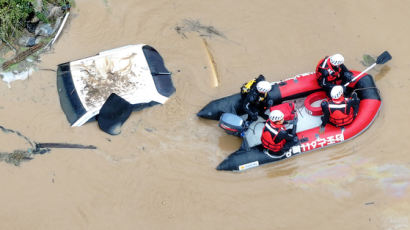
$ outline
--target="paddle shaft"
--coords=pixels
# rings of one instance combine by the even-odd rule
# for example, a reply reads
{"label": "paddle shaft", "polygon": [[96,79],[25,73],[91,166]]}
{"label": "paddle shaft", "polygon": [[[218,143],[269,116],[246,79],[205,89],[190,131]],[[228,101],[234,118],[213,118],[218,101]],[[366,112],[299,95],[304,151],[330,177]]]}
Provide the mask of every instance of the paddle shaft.
{"label": "paddle shaft", "polygon": [[376,62],[370,66],[358,75],[355,77],[350,81],[344,85],[346,87],[351,83],[353,82],[365,73],[376,66],[378,64],[384,64],[390,60],[392,59],[392,57],[388,51],[384,51],[381,55],[378,56]]}
{"label": "paddle shaft", "polygon": [[346,87],[351,83],[353,82],[361,76],[367,72],[371,69],[375,67],[377,64],[378,63],[375,63],[373,64],[363,71],[358,75],[351,80],[351,81],[346,83],[344,86]]}

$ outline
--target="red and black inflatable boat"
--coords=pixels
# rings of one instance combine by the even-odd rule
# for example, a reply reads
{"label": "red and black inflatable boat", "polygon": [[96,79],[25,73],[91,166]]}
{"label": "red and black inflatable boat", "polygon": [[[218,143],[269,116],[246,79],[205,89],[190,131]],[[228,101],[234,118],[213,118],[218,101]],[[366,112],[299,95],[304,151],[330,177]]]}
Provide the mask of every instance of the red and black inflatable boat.
{"label": "red and black inflatable boat", "polygon": [[[272,83],[272,89],[269,93],[274,99],[275,105],[290,102],[295,103],[298,116],[296,133],[299,140],[299,144],[293,147],[294,151],[290,151],[280,156],[274,156],[263,150],[260,140],[264,123],[261,119],[251,124],[248,129],[243,135],[243,142],[240,148],[229,156],[217,166],[217,170],[240,171],[259,166],[260,165],[281,160],[310,151],[340,143],[353,138],[357,136],[367,129],[374,121],[381,107],[381,98],[372,76],[367,74],[361,76],[349,85],[348,92],[355,91],[360,100],[359,111],[354,121],[350,124],[344,127],[336,127],[328,123],[324,130],[320,130],[321,121],[320,116],[320,100],[327,97],[318,84],[315,73],[306,73],[281,81]],[[212,101],[201,110],[197,115],[202,118],[219,120],[222,114],[227,113],[236,114],[241,117],[240,102],[241,97],[239,93],[233,95]],[[360,72],[352,71],[356,77]]]}

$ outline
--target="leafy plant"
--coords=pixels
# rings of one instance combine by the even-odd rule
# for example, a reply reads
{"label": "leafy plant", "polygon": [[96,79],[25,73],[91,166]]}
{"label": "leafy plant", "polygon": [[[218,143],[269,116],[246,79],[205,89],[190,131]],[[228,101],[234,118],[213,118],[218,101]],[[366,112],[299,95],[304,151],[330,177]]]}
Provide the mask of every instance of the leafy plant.
{"label": "leafy plant", "polygon": [[33,0],[0,0],[0,38],[5,41],[10,41],[12,37],[16,37],[20,35],[23,28],[24,28],[26,19],[30,14],[34,12],[31,2]]}
{"label": "leafy plant", "polygon": [[48,23],[49,22],[46,16],[43,12],[36,12],[36,15],[39,19],[40,20],[46,23]]}
{"label": "leafy plant", "polygon": [[20,36],[26,25],[27,20],[35,15],[42,21],[47,23],[48,22],[45,11],[44,12],[45,6],[49,3],[55,5],[63,6],[75,4],[73,0],[43,0],[42,12],[35,12],[34,7],[38,2],[35,0],[0,0],[0,39],[4,41],[9,42],[16,38]]}
{"label": "leafy plant", "polygon": [[48,2],[54,4],[54,5],[65,6],[67,5],[74,6],[74,0],[48,0]]}

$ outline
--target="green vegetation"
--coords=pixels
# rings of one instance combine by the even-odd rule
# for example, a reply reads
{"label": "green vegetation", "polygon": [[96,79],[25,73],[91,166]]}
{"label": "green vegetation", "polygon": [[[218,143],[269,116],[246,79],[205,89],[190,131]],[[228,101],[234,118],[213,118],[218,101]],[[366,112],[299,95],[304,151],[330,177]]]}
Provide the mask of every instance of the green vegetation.
{"label": "green vegetation", "polygon": [[10,72],[15,70],[19,70],[20,68],[19,63],[16,63],[12,65],[7,68],[7,71],[11,71]]}
{"label": "green vegetation", "polygon": [[29,14],[34,11],[30,4],[30,0],[0,0],[0,38],[4,41],[9,41],[13,37],[20,35],[20,31],[25,27],[24,23]]}
{"label": "green vegetation", "polygon": [[[50,4],[62,6],[73,3],[73,0],[41,0],[43,1],[35,0],[0,0],[0,39],[6,42],[10,42],[19,37],[26,26],[26,21],[35,15],[40,20],[47,23],[48,21],[46,16],[47,4]],[[38,3],[42,3],[41,7],[37,6]],[[41,11],[36,12],[35,9],[41,9]]]}
{"label": "green vegetation", "polygon": [[7,163],[14,164],[15,166],[19,166],[22,161],[25,161],[33,159],[32,156],[32,154],[30,150],[26,151],[20,150],[16,150],[11,153],[6,153],[0,152],[0,161],[4,161]]}
{"label": "green vegetation", "polygon": [[367,54],[364,54],[363,56],[363,60],[360,62],[365,66],[369,66],[376,62],[376,58]]}

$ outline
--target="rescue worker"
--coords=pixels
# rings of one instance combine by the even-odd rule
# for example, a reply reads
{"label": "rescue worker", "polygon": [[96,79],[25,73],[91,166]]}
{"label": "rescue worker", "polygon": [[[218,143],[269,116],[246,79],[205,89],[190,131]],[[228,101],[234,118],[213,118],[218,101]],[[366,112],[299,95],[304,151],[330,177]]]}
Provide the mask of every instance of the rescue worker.
{"label": "rescue worker", "polygon": [[[295,134],[290,134],[288,132],[283,124],[284,122],[284,114],[279,110],[274,110],[269,114],[269,118],[266,122],[262,134],[261,138],[262,146],[266,149],[263,151],[268,151],[269,155],[280,156],[286,152],[295,144],[297,143],[297,138]],[[295,125],[291,132],[294,133],[296,127]]]}
{"label": "rescue worker", "polygon": [[319,85],[324,88],[328,96],[330,96],[330,92],[332,88],[336,85],[343,85],[348,82],[350,82],[353,78],[353,73],[348,70],[344,64],[344,57],[340,54],[335,54],[331,56],[327,56],[321,60],[319,62],[316,68],[316,74]]}
{"label": "rescue worker", "polygon": [[334,86],[331,91],[331,100],[326,100],[321,103],[321,107],[324,114],[322,118],[322,123],[321,127],[323,129],[328,122],[338,127],[348,125],[352,123],[357,114],[359,106],[359,100],[355,92],[351,99],[345,99],[343,92],[343,86]]}
{"label": "rescue worker", "polygon": [[263,75],[259,75],[258,78],[252,80],[244,84],[241,89],[241,108],[244,113],[248,114],[247,121],[255,121],[258,119],[258,115],[263,117],[265,119],[269,118],[265,113],[266,109],[273,105],[273,99],[269,96],[269,92],[272,88],[271,84],[267,81]]}

